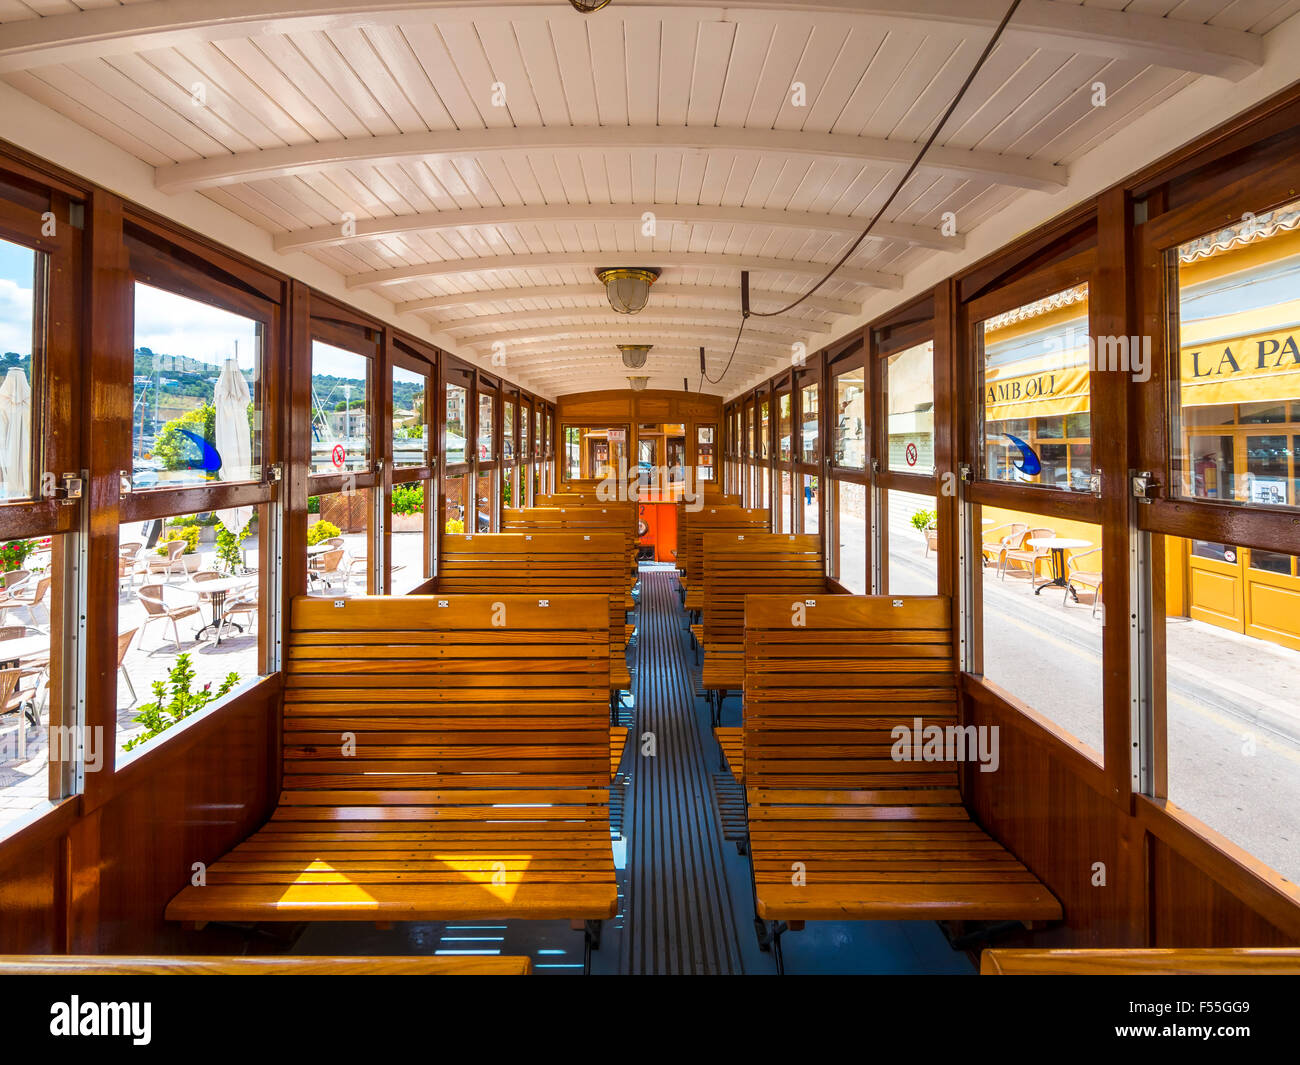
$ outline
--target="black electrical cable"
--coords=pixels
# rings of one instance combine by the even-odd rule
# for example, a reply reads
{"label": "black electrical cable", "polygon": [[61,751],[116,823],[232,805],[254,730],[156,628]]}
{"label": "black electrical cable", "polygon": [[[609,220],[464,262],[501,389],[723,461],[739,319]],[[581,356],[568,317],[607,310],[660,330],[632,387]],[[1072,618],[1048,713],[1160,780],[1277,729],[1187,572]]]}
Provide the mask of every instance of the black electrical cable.
{"label": "black electrical cable", "polygon": [[[913,175],[951,116],[959,105],[996,45],[1019,5],[1020,0],[1013,0],[971,71],[901,179],[858,237],[835,264],[806,292],[797,299],[777,310],[762,312],[750,310],[749,314],[756,317],[776,317],[795,309],[827,283],[861,245]],[[702,379],[716,385],[724,379],[734,359],[747,318],[742,318],[735,345],[722,374],[715,380],[702,373]]]}

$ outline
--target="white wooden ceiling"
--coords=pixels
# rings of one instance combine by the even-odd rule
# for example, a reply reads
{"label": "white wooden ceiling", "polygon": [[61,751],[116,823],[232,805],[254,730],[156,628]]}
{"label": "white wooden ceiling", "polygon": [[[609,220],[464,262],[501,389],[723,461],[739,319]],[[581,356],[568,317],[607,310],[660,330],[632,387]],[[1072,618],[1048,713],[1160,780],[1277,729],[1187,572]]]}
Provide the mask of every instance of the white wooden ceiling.
{"label": "white wooden ceiling", "polygon": [[[969,71],[1006,7],[1004,0],[752,0],[739,6],[623,0],[585,17],[563,0],[520,0],[500,4],[341,0],[0,0],[0,78],[154,167],[159,190],[199,192],[270,233],[279,252],[308,254],[344,276],[348,288],[378,291],[399,310],[417,312],[462,352],[505,355],[505,374],[550,395],[626,384],[616,342],[652,343],[651,387],[699,386],[698,347],[705,345],[713,379],[723,370],[739,319],[739,271],[750,269],[756,309],[772,308],[805,291],[843,253],[885,199]],[[751,320],[728,377],[703,389],[730,395],[749,377],[788,365],[796,341],[814,351],[878,291],[899,289],[916,266],[962,249],[963,237],[1018,199],[1068,187],[1071,163],[1138,116],[1203,77],[1239,81],[1263,63],[1264,35],[1300,10],[1300,0],[1024,0],[985,69],[875,233],[816,296],[785,317]],[[662,267],[646,313],[630,318],[611,311],[592,270],[617,265]],[[955,214],[957,236],[940,233],[944,212]],[[1097,82],[1105,84],[1106,107],[1092,105]]]}

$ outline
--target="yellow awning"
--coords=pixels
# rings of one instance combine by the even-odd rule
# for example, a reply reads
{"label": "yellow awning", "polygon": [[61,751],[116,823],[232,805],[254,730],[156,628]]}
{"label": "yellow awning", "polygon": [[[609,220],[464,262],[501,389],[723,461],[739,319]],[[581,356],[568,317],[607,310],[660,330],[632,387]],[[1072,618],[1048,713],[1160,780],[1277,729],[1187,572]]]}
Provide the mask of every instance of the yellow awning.
{"label": "yellow awning", "polygon": [[[1089,392],[1088,365],[1084,364],[1002,377],[995,369],[987,372],[985,383],[985,417],[988,422],[1037,417],[1046,417],[1087,412],[1089,408]],[[1023,363],[1002,369],[1023,370]]]}
{"label": "yellow awning", "polygon": [[1181,402],[1183,406],[1279,401],[1300,398],[1300,330],[1255,332],[1251,334],[1184,346],[1180,353]]}

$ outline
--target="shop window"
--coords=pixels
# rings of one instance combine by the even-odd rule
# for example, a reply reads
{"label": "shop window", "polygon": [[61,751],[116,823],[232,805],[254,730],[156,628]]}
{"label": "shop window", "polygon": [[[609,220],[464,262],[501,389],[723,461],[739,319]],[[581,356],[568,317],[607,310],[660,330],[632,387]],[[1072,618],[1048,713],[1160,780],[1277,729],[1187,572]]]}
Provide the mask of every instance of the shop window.
{"label": "shop window", "polygon": [[989,480],[1020,483],[1052,489],[1086,492],[1091,490],[1090,377],[1091,353],[1088,318],[1088,286],[1083,284],[986,320],[976,328],[983,356],[980,361],[982,394],[981,417],[983,476]]}

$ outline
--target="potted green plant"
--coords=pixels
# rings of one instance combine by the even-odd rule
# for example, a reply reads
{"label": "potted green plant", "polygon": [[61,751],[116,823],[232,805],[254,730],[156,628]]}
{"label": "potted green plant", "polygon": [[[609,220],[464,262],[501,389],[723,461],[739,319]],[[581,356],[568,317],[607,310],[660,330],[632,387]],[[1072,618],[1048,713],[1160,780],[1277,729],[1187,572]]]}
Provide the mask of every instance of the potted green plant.
{"label": "potted green plant", "polygon": [[166,681],[155,681],[152,686],[154,700],[143,706],[133,720],[145,726],[145,732],[123,743],[123,750],[129,751],[143,744],[202,709],[211,702],[224,696],[239,682],[239,674],[229,672],[214,692],[211,682],[205,683],[199,691],[191,691],[195,676],[189,653],[181,653],[177,658]]}
{"label": "potted green plant", "polygon": [[400,484],[393,487],[391,500],[392,516],[392,527],[394,532],[422,531],[424,526],[425,493],[423,484]]}

